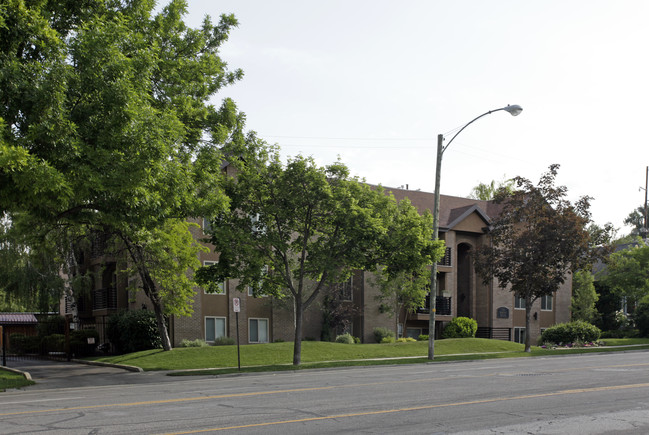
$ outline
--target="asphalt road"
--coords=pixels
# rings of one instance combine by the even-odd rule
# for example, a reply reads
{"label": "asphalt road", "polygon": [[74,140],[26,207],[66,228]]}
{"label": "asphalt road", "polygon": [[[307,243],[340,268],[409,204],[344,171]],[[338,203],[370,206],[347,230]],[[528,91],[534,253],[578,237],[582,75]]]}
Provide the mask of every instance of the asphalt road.
{"label": "asphalt road", "polygon": [[160,373],[97,372],[92,375],[101,386],[73,386],[75,381],[46,383],[20,390],[0,393],[0,433],[96,434],[211,433],[264,434],[329,434],[352,433],[447,434],[454,433],[477,434],[607,434],[612,433],[649,434],[649,351],[619,353],[424,364],[257,374],[240,376],[173,378]]}

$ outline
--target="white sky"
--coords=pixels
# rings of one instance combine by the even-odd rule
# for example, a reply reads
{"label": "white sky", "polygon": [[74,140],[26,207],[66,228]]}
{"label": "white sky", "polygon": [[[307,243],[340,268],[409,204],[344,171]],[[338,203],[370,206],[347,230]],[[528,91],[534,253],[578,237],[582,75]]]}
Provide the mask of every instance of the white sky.
{"label": "white sky", "polygon": [[524,112],[515,118],[501,111],[481,119],[461,133],[444,154],[441,193],[466,197],[476,184],[520,175],[536,182],[552,162],[561,165],[557,184],[566,185],[571,200],[583,195],[595,197],[591,207],[596,224],[611,222],[625,234],[631,230],[621,222],[632,210],[644,203],[645,169],[649,164],[647,120],[649,95],[649,2],[643,0],[413,1],[357,0],[231,1],[189,0],[188,23],[196,28],[206,13],[216,21],[221,13],[234,13],[240,24],[222,50],[222,57],[231,67],[244,69],[245,77],[239,84],[223,89],[215,102],[230,96],[247,116],[247,126],[269,142],[280,144],[283,155],[312,155],[321,166],[335,161],[338,156],[355,174],[371,183],[433,192],[437,133],[447,134],[485,112],[511,104],[522,105]]}

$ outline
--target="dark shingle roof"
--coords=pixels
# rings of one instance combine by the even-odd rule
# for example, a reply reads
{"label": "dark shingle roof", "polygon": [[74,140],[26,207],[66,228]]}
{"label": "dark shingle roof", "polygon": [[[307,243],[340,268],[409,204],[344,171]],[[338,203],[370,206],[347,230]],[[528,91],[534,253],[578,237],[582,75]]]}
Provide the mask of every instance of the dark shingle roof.
{"label": "dark shingle roof", "polygon": [[0,324],[37,324],[38,322],[34,314],[28,313],[0,313]]}

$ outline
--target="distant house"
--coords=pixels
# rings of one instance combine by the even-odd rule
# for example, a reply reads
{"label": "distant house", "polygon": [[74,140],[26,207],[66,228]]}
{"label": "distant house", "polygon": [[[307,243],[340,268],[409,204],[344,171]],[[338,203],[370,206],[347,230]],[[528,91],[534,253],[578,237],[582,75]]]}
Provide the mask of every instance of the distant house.
{"label": "distant house", "polygon": [[[446,242],[446,252],[438,267],[438,293],[435,298],[436,306],[436,334],[440,334],[445,324],[458,316],[471,317],[478,322],[478,337],[491,338],[523,342],[525,329],[525,302],[493,281],[485,285],[481,277],[476,274],[473,263],[473,253],[475,249],[490,242],[486,230],[492,218],[500,212],[500,206],[492,202],[442,195],[440,207],[440,238]],[[236,291],[238,280],[225,280],[216,291],[211,292],[198,288],[193,304],[193,315],[189,317],[171,317],[170,322],[170,333],[173,345],[178,346],[183,339],[213,342],[222,336],[235,337],[237,329],[233,307],[233,298],[240,298],[239,329],[241,343],[262,343],[280,340],[292,341],[294,328],[292,304],[272,297],[256,297],[249,291]],[[373,284],[372,273],[358,271],[347,282],[329,289],[304,313],[304,339],[320,340],[324,335],[348,332],[366,342],[374,342],[373,330],[377,327],[386,327],[397,331],[399,335],[414,337],[428,333],[429,301],[414,314],[409,314],[404,325],[405,312],[392,317],[383,310],[377,297],[378,291]],[[129,296],[127,291],[128,277],[119,275],[118,259],[102,256],[99,238],[84,260],[86,267],[96,270],[92,291],[87,299],[70,301],[62,307],[66,313],[73,313],[80,322],[103,324],[107,316],[121,309],[141,309],[149,303],[141,292]],[[531,324],[532,341],[548,326],[570,320],[571,280],[569,275],[566,281],[554,295],[539,299],[533,304]],[[387,188],[399,201],[407,197],[419,211],[432,210],[434,198],[433,193]],[[204,266],[218,261],[218,252],[200,253],[200,260]],[[336,323],[331,332],[324,322],[332,318],[330,310],[332,301],[336,304]],[[196,220],[201,227],[193,229],[195,238],[202,239],[208,223],[202,220]]]}

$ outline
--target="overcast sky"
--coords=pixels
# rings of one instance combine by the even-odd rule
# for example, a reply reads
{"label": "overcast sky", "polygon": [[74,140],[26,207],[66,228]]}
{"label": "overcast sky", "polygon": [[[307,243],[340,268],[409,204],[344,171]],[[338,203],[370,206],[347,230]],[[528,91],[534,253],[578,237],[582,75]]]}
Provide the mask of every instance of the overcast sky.
{"label": "overcast sky", "polygon": [[451,138],[454,131],[480,114],[514,103],[525,110],[516,118],[502,111],[482,118],[462,132],[444,154],[441,182],[442,194],[468,196],[476,184],[522,175],[536,183],[551,163],[561,164],[558,183],[567,187],[571,200],[584,195],[592,196],[593,220],[600,225],[610,221],[625,234],[631,230],[621,222],[635,208],[644,204],[645,168],[649,163],[648,116],[649,86],[649,2],[644,0],[434,1],[329,0],[325,1],[189,0],[188,24],[196,27],[207,13],[215,19],[222,13],[234,13],[240,23],[222,49],[222,57],[231,67],[244,69],[244,80],[222,91],[215,102],[230,96],[247,116],[247,126],[269,142],[279,144],[284,156],[311,155],[323,166],[340,158],[355,174],[371,183],[433,192],[437,134]]}

